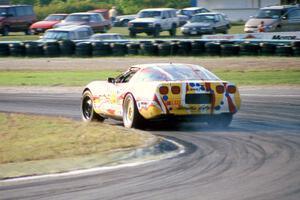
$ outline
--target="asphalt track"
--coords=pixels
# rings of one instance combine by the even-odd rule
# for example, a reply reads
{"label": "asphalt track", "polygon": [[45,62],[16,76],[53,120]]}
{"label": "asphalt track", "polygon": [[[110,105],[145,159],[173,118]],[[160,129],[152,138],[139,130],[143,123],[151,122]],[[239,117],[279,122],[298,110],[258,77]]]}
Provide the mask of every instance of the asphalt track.
{"label": "asphalt track", "polygon": [[[215,130],[207,129],[204,125],[186,124],[173,128],[155,129],[149,130],[155,134],[170,136],[186,142],[187,152],[177,157],[137,166],[73,176],[14,182],[0,183],[0,199],[90,199],[105,200],[126,199],[130,200],[141,199],[181,200],[185,199],[202,200],[300,200],[300,88],[294,87],[269,87],[265,89],[261,88],[241,88],[242,100],[242,109],[235,117],[231,127],[226,130]],[[79,120],[79,114],[80,92],[69,93],[50,92],[34,93],[26,92],[6,93],[2,91],[0,95],[0,110],[10,112],[22,112],[71,117]]]}

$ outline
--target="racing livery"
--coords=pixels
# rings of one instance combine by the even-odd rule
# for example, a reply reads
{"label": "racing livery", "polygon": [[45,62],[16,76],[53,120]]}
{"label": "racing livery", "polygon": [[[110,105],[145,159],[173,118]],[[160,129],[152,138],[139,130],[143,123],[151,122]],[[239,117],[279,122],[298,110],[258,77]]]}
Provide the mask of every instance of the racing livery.
{"label": "racing livery", "polygon": [[87,85],[83,92],[81,108],[83,121],[102,121],[106,118],[111,118],[123,120],[124,126],[129,128],[134,127],[141,127],[144,122],[154,120],[174,119],[175,120],[195,119],[204,121],[213,126],[224,127],[228,126],[232,120],[232,116],[240,109],[240,96],[237,87],[233,84],[227,81],[223,81],[211,72],[201,66],[186,64],[159,63],[157,64],[146,64],[133,66],[116,78],[110,78],[106,81],[94,81]]}

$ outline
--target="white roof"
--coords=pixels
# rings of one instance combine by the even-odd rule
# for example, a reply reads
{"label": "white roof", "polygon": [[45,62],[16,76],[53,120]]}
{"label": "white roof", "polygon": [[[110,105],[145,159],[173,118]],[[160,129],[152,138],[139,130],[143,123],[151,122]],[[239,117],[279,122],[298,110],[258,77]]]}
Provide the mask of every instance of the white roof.
{"label": "white roof", "polygon": [[194,10],[203,9],[203,7],[190,7],[182,9],[183,10]]}
{"label": "white roof", "polygon": [[76,31],[76,30],[84,28],[91,29],[91,27],[87,25],[71,25],[67,26],[62,26],[57,28],[49,29],[49,30],[53,31],[51,30],[58,31]]}
{"label": "white roof", "polygon": [[194,68],[196,67],[200,67],[202,66],[192,64],[178,63],[153,63],[149,64],[140,64],[131,66],[131,68],[141,68],[141,69],[150,67],[154,67],[169,66],[186,66]]}
{"label": "white roof", "polygon": [[171,10],[175,10],[177,9],[169,8],[151,8],[147,9],[140,10],[142,11],[166,11]]}

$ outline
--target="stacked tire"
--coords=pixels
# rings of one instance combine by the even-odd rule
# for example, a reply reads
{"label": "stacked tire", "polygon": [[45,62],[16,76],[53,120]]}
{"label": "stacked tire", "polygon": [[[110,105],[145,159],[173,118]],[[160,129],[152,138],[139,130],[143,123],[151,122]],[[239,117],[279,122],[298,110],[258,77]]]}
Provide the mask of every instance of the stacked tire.
{"label": "stacked tire", "polygon": [[25,48],[24,43],[14,42],[15,43],[10,43],[9,46],[10,55],[13,56],[24,56],[25,54]]}
{"label": "stacked tire", "polygon": [[65,56],[69,56],[74,54],[75,50],[75,43],[73,41],[69,40],[62,40],[57,43],[59,43],[59,47],[60,49],[61,55]]}
{"label": "stacked tire", "polygon": [[179,41],[178,43],[178,47],[177,54],[180,55],[189,55],[191,50],[191,42],[189,41]]}
{"label": "stacked tire", "polygon": [[48,42],[46,43],[45,43],[43,47],[44,53],[45,56],[52,57],[59,56],[60,54],[60,50],[59,43],[57,42]]}
{"label": "stacked tire", "polygon": [[237,56],[239,55],[240,47],[239,45],[233,44],[221,44],[221,55],[224,56]]}
{"label": "stacked tire", "polygon": [[201,55],[205,53],[205,42],[203,41],[192,41],[191,44],[191,55]]}
{"label": "stacked tire", "polygon": [[158,51],[158,55],[161,56],[166,56],[171,55],[171,50],[172,48],[170,43],[168,42],[163,42],[165,43],[161,43],[157,45]]}
{"label": "stacked tire", "polygon": [[292,56],[293,55],[293,51],[292,46],[288,45],[277,45],[276,48],[276,55],[279,56],[286,56],[284,57],[288,56]]}
{"label": "stacked tire", "polygon": [[220,43],[216,42],[209,42],[205,43],[206,54],[212,56],[216,56],[220,55],[221,51],[221,47]]}
{"label": "stacked tire", "polygon": [[261,53],[261,55],[267,55],[265,56],[274,55],[276,50],[276,45],[271,43],[260,43]]}
{"label": "stacked tire", "polygon": [[241,43],[240,46],[240,55],[244,55],[249,56],[247,55],[253,56],[251,55],[255,56],[259,54],[260,48],[259,44],[250,43],[248,42],[244,42],[246,43]]}
{"label": "stacked tire", "polygon": [[99,42],[94,42],[90,45],[92,45],[92,55],[95,56],[107,56],[111,55],[111,48],[109,43]]}
{"label": "stacked tire", "polygon": [[127,50],[129,55],[138,55],[140,50],[140,44],[136,43],[131,43],[127,44]]}
{"label": "stacked tire", "polygon": [[43,44],[36,42],[35,42],[31,41],[33,42],[25,42],[25,49],[26,55],[31,57],[31,56],[35,57],[38,56],[42,56],[44,54],[43,45]]}
{"label": "stacked tire", "polygon": [[300,41],[296,41],[292,43],[293,55],[296,56],[300,56]]}
{"label": "stacked tire", "polygon": [[79,57],[90,57],[92,54],[92,46],[90,42],[79,42],[81,43],[77,43],[75,49],[75,55]]}
{"label": "stacked tire", "polygon": [[141,50],[141,54],[144,55],[156,55],[157,53],[157,45],[151,42],[142,42],[140,45]]}
{"label": "stacked tire", "polygon": [[7,43],[0,43],[0,56],[8,56],[9,54],[9,44]]}
{"label": "stacked tire", "polygon": [[127,54],[127,47],[125,43],[112,43],[111,45],[112,55],[115,56],[123,56]]}

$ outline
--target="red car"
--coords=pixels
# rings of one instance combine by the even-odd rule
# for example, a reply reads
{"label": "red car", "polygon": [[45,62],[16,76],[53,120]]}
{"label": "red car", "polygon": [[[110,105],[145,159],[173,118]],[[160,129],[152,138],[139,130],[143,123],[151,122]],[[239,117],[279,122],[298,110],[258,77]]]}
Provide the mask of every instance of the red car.
{"label": "red car", "polygon": [[42,33],[49,29],[53,28],[54,25],[60,22],[65,19],[68,15],[69,14],[52,14],[48,16],[44,19],[45,20],[39,21],[31,25],[30,28],[31,32],[34,34]]}

